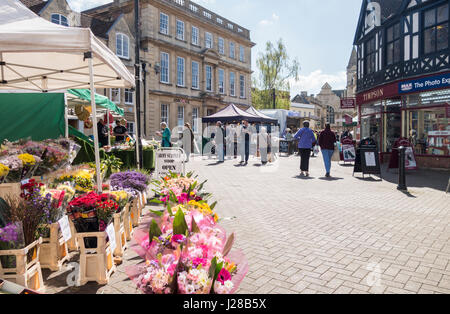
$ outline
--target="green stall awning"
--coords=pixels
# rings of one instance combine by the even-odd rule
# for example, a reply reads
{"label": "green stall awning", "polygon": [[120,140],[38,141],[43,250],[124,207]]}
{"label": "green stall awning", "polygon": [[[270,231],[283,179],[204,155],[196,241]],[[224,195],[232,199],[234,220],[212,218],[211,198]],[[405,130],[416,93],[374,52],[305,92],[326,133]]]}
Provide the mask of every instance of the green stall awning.
{"label": "green stall awning", "polygon": [[[116,113],[119,115],[124,116],[124,110],[116,105],[115,103],[110,100],[105,96],[97,94],[95,94],[95,100],[96,104],[110,110],[111,111]],[[91,94],[90,90],[86,89],[69,89],[68,92],[69,93],[79,98],[89,102],[91,101]]]}

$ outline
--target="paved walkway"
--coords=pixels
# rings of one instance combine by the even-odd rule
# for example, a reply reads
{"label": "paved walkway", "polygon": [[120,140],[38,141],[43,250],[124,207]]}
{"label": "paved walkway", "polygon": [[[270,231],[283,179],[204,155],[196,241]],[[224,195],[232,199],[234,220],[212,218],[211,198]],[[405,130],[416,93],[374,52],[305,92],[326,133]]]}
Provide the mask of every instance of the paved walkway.
{"label": "paved walkway", "polygon": [[[229,233],[235,232],[237,237],[235,247],[243,250],[249,261],[250,269],[238,293],[261,294],[296,293],[450,293],[450,195],[444,193],[448,180],[448,172],[422,172],[408,176],[408,182],[412,187],[407,194],[396,191],[395,173],[382,175],[390,180],[380,182],[370,178],[365,180],[359,175],[352,177],[352,168],[333,164],[332,179],[323,178],[324,173],[321,159],[317,158],[311,160],[311,178],[298,177],[298,157],[280,158],[280,164],[261,167],[257,160],[251,161],[247,167],[239,167],[234,159],[218,166],[214,160],[193,161],[186,167],[208,181],[205,187],[220,202],[216,208],[223,219],[221,223]],[[49,293],[139,293],[123,271],[125,266],[138,264],[142,260],[129,249],[125,256],[124,263],[113,276],[109,285],[101,286],[91,283],[83,287],[66,287],[65,279],[70,270],[55,275],[45,271],[44,277],[51,275],[54,279],[46,281]]]}

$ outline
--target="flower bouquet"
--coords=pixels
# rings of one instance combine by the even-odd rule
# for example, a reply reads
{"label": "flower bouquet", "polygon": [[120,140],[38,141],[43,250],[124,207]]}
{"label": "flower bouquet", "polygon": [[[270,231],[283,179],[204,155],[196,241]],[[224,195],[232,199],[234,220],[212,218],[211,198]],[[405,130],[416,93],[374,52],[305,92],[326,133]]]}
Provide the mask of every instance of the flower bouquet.
{"label": "flower bouquet", "polygon": [[4,170],[9,169],[8,174],[3,180],[7,182],[19,182],[25,179],[33,177],[34,172],[41,161],[41,159],[37,156],[32,155],[25,153],[23,154],[18,154],[10,155],[1,159],[0,162],[3,166],[5,166]]}
{"label": "flower bouquet", "polygon": [[135,190],[139,192],[144,192],[147,190],[147,186],[149,182],[148,176],[142,173],[135,171],[129,171],[125,172],[121,172],[111,175],[110,179],[110,183],[111,187],[115,190],[120,189],[131,189]]}
{"label": "flower bouquet", "polygon": [[[23,231],[23,227],[21,222],[17,222],[13,223],[9,223],[4,227],[0,229],[0,250],[10,250],[21,249],[25,247],[25,243]],[[16,268],[16,263],[15,256],[0,256],[0,262],[3,268]]]}
{"label": "flower bouquet", "polygon": [[9,173],[10,169],[10,168],[5,165],[1,163],[0,164],[0,184],[4,182]]}

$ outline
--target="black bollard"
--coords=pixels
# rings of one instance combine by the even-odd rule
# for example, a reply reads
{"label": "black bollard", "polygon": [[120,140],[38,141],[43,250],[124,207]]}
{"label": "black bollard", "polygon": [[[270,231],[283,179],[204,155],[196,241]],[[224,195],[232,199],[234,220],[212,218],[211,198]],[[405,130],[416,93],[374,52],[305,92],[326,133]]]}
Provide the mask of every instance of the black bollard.
{"label": "black bollard", "polygon": [[405,163],[406,159],[406,147],[402,146],[398,148],[399,152],[399,184],[397,188],[398,190],[407,192],[406,179],[406,167]]}

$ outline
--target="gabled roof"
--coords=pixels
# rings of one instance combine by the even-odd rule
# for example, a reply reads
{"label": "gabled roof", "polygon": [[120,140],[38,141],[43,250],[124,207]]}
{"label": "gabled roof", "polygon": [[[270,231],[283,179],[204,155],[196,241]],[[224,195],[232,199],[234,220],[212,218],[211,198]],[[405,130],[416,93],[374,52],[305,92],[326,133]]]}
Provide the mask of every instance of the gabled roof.
{"label": "gabled roof", "polygon": [[380,9],[379,13],[381,26],[386,21],[402,12],[404,8],[411,0],[363,0],[356,32],[354,40],[354,45],[356,45],[361,37],[362,33],[364,32],[365,26],[366,17],[368,13],[377,11],[378,5]]}
{"label": "gabled roof", "polygon": [[348,69],[353,68],[351,67],[356,67],[357,65],[357,52],[355,48],[356,47],[353,47],[351,55],[347,68]]}
{"label": "gabled roof", "polygon": [[37,14],[39,14],[39,13],[48,3],[47,1],[37,0],[20,0],[22,3],[32,11]]}
{"label": "gabled roof", "polygon": [[214,123],[219,121],[223,123],[240,121],[244,120],[248,120],[250,123],[254,122],[258,122],[262,119],[257,116],[247,112],[240,109],[236,105],[232,104],[227,107],[213,115],[206,117],[202,119],[203,123]]}
{"label": "gabled roof", "polygon": [[300,94],[297,95],[293,98],[291,102],[293,103],[306,104],[310,104],[310,102],[304,95]]}
{"label": "gabled roof", "polygon": [[114,14],[110,15],[110,19],[106,20],[101,19],[91,16],[87,14],[81,13],[81,26],[91,28],[92,31],[96,36],[107,39],[108,37],[108,33],[113,26],[122,18],[123,14]]}

